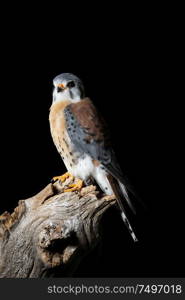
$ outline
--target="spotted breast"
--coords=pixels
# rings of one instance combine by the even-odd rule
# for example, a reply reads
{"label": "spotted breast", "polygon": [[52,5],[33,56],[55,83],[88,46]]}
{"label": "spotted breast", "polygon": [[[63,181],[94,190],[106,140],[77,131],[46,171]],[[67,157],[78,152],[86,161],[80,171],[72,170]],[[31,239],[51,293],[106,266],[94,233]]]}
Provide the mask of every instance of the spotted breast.
{"label": "spotted breast", "polygon": [[51,134],[55,145],[58,151],[61,156],[68,171],[71,171],[75,162],[74,155],[73,147],[67,131],[66,128],[66,123],[64,115],[64,110],[69,103],[69,101],[65,101],[61,102],[55,103],[51,106],[49,117]]}

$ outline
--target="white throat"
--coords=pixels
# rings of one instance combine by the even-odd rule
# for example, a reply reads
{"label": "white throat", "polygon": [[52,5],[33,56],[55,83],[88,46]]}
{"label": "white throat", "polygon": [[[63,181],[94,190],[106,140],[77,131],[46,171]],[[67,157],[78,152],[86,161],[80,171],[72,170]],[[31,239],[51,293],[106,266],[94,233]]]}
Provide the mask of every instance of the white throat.
{"label": "white throat", "polygon": [[54,103],[59,102],[65,101],[68,100],[72,102],[72,103],[76,103],[80,101],[81,101],[81,98],[78,92],[77,94],[77,91],[73,90],[73,96],[72,98],[68,88],[66,88],[63,92],[59,92],[59,94],[56,89],[56,87],[53,92],[53,101]]}

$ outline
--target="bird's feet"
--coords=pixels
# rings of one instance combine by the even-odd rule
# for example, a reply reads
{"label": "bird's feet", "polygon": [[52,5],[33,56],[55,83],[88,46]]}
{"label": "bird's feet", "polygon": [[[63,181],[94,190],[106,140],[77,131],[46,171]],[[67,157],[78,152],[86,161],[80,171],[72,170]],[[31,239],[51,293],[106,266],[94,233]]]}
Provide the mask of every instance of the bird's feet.
{"label": "bird's feet", "polygon": [[[64,189],[64,192],[68,192],[77,191],[81,190],[83,185],[83,181],[81,179],[77,179],[77,181],[75,183],[69,184],[67,189]],[[74,182],[74,176],[72,175],[68,172],[66,172],[66,173],[60,176],[53,177],[52,181],[54,182],[58,180],[62,181],[60,182],[64,182],[67,180],[65,179],[71,178],[71,181]]]}
{"label": "bird's feet", "polygon": [[66,172],[66,173],[60,176],[53,177],[53,179],[52,179],[54,182],[58,180],[62,181],[60,182],[65,182],[66,179],[70,177],[71,177],[72,181],[74,178],[75,177],[68,172]]}
{"label": "bird's feet", "polygon": [[69,188],[64,190],[64,192],[68,192],[77,191],[81,190],[83,185],[83,181],[80,179],[78,179],[78,181],[76,183],[72,184],[69,185]]}

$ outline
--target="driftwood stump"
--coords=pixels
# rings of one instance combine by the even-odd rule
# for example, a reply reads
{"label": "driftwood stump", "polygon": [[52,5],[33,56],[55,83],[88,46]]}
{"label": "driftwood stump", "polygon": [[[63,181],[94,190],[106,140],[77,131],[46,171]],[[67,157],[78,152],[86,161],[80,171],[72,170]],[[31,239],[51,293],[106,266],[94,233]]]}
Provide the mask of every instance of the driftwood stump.
{"label": "driftwood stump", "polygon": [[53,184],[51,183],[35,196],[25,200],[20,200],[12,215],[6,212],[0,216],[0,278],[24,278],[53,277],[60,276],[62,277],[71,276],[87,253],[93,249],[101,239],[100,228],[100,220],[106,210],[115,203],[115,196],[105,196],[93,185],[85,187],[80,192],[64,192],[64,188],[72,183],[70,178],[63,183],[58,181]]}

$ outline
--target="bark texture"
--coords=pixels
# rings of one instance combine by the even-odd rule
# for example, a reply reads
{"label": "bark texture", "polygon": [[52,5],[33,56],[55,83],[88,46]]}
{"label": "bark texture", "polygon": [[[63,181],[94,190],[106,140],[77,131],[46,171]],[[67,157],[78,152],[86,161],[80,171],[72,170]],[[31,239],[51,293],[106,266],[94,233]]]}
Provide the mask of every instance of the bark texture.
{"label": "bark texture", "polygon": [[97,244],[101,238],[101,218],[106,210],[115,203],[115,196],[104,196],[94,185],[90,185],[77,192],[64,192],[67,186],[75,181],[70,178],[63,183],[58,181],[53,184],[51,183],[35,196],[25,200],[20,200],[12,215],[7,212],[0,216],[0,278],[24,278],[55,277],[61,277],[72,276],[77,267],[81,261]]}

